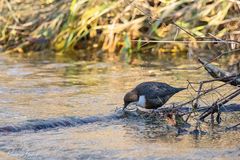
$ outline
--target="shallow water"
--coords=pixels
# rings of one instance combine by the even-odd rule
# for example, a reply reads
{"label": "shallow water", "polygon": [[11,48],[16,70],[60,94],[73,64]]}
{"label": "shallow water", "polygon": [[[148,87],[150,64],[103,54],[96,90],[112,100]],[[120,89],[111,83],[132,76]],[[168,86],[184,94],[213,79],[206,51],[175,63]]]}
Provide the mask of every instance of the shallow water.
{"label": "shallow water", "polygon": [[[239,159],[240,155],[240,131],[222,132],[213,132],[209,134],[199,136],[186,134],[187,135],[177,135],[175,128],[164,125],[147,122],[134,117],[114,116],[116,107],[121,107],[123,103],[122,100],[124,93],[140,82],[147,81],[159,81],[166,82],[177,87],[186,87],[188,80],[193,81],[197,81],[210,78],[203,69],[197,70],[186,70],[186,68],[191,68],[199,66],[190,59],[182,59],[174,60],[167,58],[162,61],[140,65],[130,66],[124,64],[120,64],[97,62],[69,62],[63,63],[52,60],[45,59],[37,60],[21,59],[0,55],[0,127],[11,126],[26,128],[18,132],[5,133],[0,135],[0,158],[5,159],[79,159]],[[191,97],[188,91],[177,93],[169,102],[177,102],[186,100]],[[212,94],[209,98],[205,99],[205,103],[210,103],[215,98]],[[53,127],[40,128],[35,124],[41,124],[43,123]],[[236,118],[228,122],[234,124],[237,122]],[[240,102],[239,98],[236,98],[234,102]],[[229,91],[223,91],[223,94],[229,92]]]}

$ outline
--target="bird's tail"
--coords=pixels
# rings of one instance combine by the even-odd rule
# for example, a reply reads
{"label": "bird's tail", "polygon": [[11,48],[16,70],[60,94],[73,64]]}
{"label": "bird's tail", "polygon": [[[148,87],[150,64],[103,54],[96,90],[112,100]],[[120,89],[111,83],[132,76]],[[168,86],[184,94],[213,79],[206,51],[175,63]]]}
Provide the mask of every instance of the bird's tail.
{"label": "bird's tail", "polygon": [[186,89],[188,88],[176,88],[176,91],[179,92]]}

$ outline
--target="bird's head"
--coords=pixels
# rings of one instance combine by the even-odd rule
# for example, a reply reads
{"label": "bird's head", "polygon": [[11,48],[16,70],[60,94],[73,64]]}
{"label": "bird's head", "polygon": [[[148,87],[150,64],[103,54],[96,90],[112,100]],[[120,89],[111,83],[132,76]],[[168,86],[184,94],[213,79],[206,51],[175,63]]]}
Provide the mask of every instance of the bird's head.
{"label": "bird's head", "polygon": [[125,109],[130,103],[138,101],[138,97],[137,92],[133,90],[134,91],[131,91],[127,93],[126,94],[124,97],[124,108],[122,109]]}

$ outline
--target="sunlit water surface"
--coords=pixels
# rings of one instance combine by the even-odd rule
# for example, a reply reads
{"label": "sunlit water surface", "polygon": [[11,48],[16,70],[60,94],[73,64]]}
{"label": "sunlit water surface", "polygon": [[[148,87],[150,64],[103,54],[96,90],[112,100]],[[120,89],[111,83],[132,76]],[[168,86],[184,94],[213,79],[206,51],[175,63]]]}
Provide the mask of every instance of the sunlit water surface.
{"label": "sunlit water surface", "polygon": [[[123,103],[123,97],[125,93],[138,83],[145,81],[159,81],[166,82],[177,87],[186,87],[187,80],[196,81],[210,78],[203,69],[197,70],[184,70],[187,68],[193,68],[199,66],[192,60],[182,59],[174,60],[168,59],[150,64],[131,66],[121,64],[94,62],[75,62],[61,63],[49,60],[21,60],[0,55],[0,126],[15,125],[31,120],[39,119],[43,119],[47,120],[53,118],[76,117],[81,118],[94,116],[101,117],[108,116],[114,114],[116,107],[121,107]],[[54,159],[58,160],[73,159],[239,159],[240,155],[240,135],[239,131],[215,133],[200,136],[188,135],[176,135],[175,131],[170,129],[169,132],[165,132],[163,128],[158,125],[144,122],[134,118],[117,118],[78,125],[52,128],[36,131],[25,131],[3,134],[0,137],[0,157],[3,159],[27,159],[31,160]],[[174,95],[169,102],[175,102],[186,100],[192,96],[186,91]],[[235,101],[240,102],[238,97]]]}

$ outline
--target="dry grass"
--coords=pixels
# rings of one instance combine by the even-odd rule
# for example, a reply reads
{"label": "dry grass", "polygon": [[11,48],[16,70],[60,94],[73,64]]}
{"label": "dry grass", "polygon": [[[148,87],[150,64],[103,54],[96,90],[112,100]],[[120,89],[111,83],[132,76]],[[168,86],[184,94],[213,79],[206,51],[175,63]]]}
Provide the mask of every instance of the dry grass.
{"label": "dry grass", "polygon": [[[123,0],[74,0],[70,1],[56,0],[41,1],[37,2],[32,0],[21,2],[21,0],[14,0],[10,2],[6,0],[1,0],[1,9],[4,16],[0,16],[0,43],[5,49],[14,48],[23,48],[27,51],[35,45],[40,46],[40,50],[44,48],[44,44],[50,45],[54,50],[66,53],[74,53],[79,54],[81,50],[91,49],[95,48],[118,56],[129,62],[138,53],[147,52],[157,54],[165,52],[178,52],[202,48],[217,48],[221,50],[223,46],[228,49],[234,49],[239,47],[239,42],[229,43],[198,43],[198,41],[208,41],[228,39],[229,40],[240,41],[240,5],[238,1],[232,0],[161,0]],[[141,40],[149,41],[150,40],[160,41],[163,43],[146,43]],[[29,10],[29,5],[33,5],[32,9]],[[188,43],[182,43],[182,41],[191,41]],[[187,34],[183,29],[188,30]],[[181,30],[176,25],[181,26]]]}

